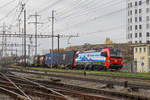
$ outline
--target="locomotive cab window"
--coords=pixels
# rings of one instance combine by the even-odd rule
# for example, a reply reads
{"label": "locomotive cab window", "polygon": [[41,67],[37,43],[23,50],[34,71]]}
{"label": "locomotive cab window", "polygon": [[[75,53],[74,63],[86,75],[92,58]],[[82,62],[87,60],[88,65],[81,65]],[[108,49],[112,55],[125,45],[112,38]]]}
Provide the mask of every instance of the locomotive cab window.
{"label": "locomotive cab window", "polygon": [[112,49],[110,51],[110,57],[113,57],[111,58],[116,57],[114,58],[118,57],[116,58],[121,58],[121,54],[122,55],[120,50],[116,50]]}
{"label": "locomotive cab window", "polygon": [[107,52],[103,52],[102,51],[101,56],[107,57]]}

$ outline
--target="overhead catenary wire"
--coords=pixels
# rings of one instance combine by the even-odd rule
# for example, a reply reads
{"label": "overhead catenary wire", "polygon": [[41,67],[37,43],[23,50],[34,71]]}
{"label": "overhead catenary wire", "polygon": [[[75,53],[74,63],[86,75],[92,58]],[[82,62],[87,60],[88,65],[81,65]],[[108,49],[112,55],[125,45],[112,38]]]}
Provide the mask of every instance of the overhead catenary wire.
{"label": "overhead catenary wire", "polygon": [[[106,14],[97,16],[90,19],[81,21],[78,23],[71,25],[69,28],[77,26],[79,27],[80,26],[83,24],[89,23],[93,21],[95,21],[102,18],[107,17],[111,15],[113,15],[117,13],[119,13],[123,11],[125,11],[129,8],[127,7],[123,8],[120,9]],[[62,31],[66,29],[65,27],[64,29],[58,30],[56,31]],[[143,3],[145,3],[144,1]]]}
{"label": "overhead catenary wire", "polygon": [[67,12],[74,10],[76,8],[80,7],[81,3],[83,3],[83,1],[81,0],[75,0],[77,1],[72,1],[73,7],[72,5],[70,9],[65,8],[61,9],[63,8],[57,9],[57,10],[59,14],[63,15]]}
{"label": "overhead catenary wire", "polygon": [[[73,9],[65,13],[63,13],[63,15],[71,16],[71,15],[78,15],[78,16],[82,14],[80,14],[78,15],[78,12],[81,12],[81,11],[85,13],[86,12],[86,13],[89,13],[90,11],[93,11],[93,9],[95,10],[96,8],[102,9],[105,8],[103,6],[110,4],[110,3],[114,3],[114,2],[112,2],[113,0],[105,3],[102,3],[102,4],[100,3],[100,5],[99,5],[99,1],[95,2],[91,4],[84,5],[83,7],[82,6],[77,8],[78,9],[80,8],[81,10],[79,11],[75,9]],[[76,12],[73,13],[72,10],[75,10]],[[71,12],[71,14],[69,14],[69,12]],[[62,13],[60,12],[61,15]],[[69,15],[67,15],[68,13]],[[63,18],[64,18],[65,16]],[[111,5],[110,6],[111,6]],[[82,8],[82,9],[81,8]],[[76,13],[76,14],[75,13]],[[83,13],[82,13],[83,14]]]}
{"label": "overhead catenary wire", "polygon": [[19,5],[16,6],[8,12],[5,16],[0,19],[0,21],[1,21],[7,18],[7,16],[8,18],[10,14],[14,11],[15,11],[15,10],[18,6]]}
{"label": "overhead catenary wire", "polygon": [[[106,7],[110,6],[112,5],[109,5]],[[77,16],[79,15],[77,14],[76,14]],[[60,22],[59,19],[58,22]],[[118,3],[118,2],[117,1],[117,3]],[[119,1],[119,3],[120,3],[120,2]],[[115,4],[116,4],[116,3],[115,2]],[[113,5],[114,5],[114,4],[113,3]],[[89,7],[89,9],[90,9],[90,8]],[[102,9],[103,9],[103,8],[102,7]],[[56,20],[56,22],[57,22],[57,21]],[[45,27],[44,26],[44,28],[45,28]]]}
{"label": "overhead catenary wire", "polygon": [[[71,25],[69,28],[73,27],[78,26],[78,27],[82,25],[80,24],[90,23],[88,22],[95,21],[96,20],[107,16],[107,17],[114,14],[118,13],[124,10],[124,8],[122,9],[120,9],[116,11],[108,13],[107,14],[98,16],[87,20],[82,21],[78,23]],[[63,30],[56,30],[58,31],[62,31],[66,29],[61,29]]]}
{"label": "overhead catenary wire", "polygon": [[[96,1],[91,1],[87,2],[87,0],[86,3],[84,4],[83,2],[85,2],[85,1],[79,1],[78,1],[75,6],[74,6],[70,9],[66,11],[61,11],[61,13],[58,9],[59,12],[57,13],[60,13],[62,15],[68,14],[69,13],[76,9],[80,9],[84,7],[87,6],[91,5],[92,3],[94,6],[95,2]],[[83,4],[85,5],[83,7]],[[96,3],[98,3],[97,1]],[[82,5],[81,5],[81,4],[82,4]]]}
{"label": "overhead catenary wire", "polygon": [[[4,20],[10,16],[16,9],[17,11],[17,7],[18,8],[21,1],[22,1],[24,0],[19,1],[21,0],[19,0],[16,6],[9,11],[5,16],[0,19],[0,21]],[[18,0],[13,0],[11,1],[5,4],[7,4],[7,6],[16,1]],[[11,18],[12,18],[12,17],[11,16]]]}
{"label": "overhead catenary wire", "polygon": [[[75,0],[73,1],[69,1],[75,4],[70,7],[66,7],[66,9],[62,7],[62,10],[59,11],[58,9],[57,13],[59,14],[56,14],[56,28],[59,29],[59,28],[61,29],[56,31],[59,32],[57,31],[61,32],[66,30],[66,29],[71,31],[75,28],[87,26],[91,24],[91,22],[95,22],[96,24],[94,25],[101,24],[101,21],[100,23],[96,23],[96,21],[100,21],[101,18],[105,18],[106,15],[106,18],[110,18],[110,16],[115,15],[118,13],[110,14],[112,11],[113,13],[112,9],[110,12],[110,13],[106,13],[101,14],[100,8],[105,10],[104,8],[110,7],[110,8],[115,6],[116,8],[118,3],[119,4],[120,4],[119,2],[121,1],[117,0],[113,2],[107,0],[107,5],[105,2],[101,2],[98,0],[94,0],[92,3],[92,0]],[[57,5],[62,4],[65,2],[61,2],[57,3],[51,7],[50,5],[57,1],[55,0],[47,4],[43,5],[41,10],[38,12],[43,13],[44,16],[46,14],[43,12],[49,12],[51,8],[55,8],[56,7],[61,9],[61,7],[57,7]],[[45,25],[42,25],[42,27],[40,27],[40,31],[45,31],[50,29],[47,29],[51,27],[52,26],[45,22]],[[86,16],[88,15],[92,15],[93,13],[93,16]],[[67,22],[68,26],[66,28],[66,24]],[[118,12],[119,13],[123,11],[125,10],[123,10]],[[63,22],[59,24],[58,24],[59,22]],[[92,31],[91,29],[92,32],[96,32],[97,31]],[[80,19],[83,18],[85,19]],[[99,28],[98,31],[100,30]],[[90,32],[88,33],[91,34]],[[106,0],[102,0],[104,1]],[[58,15],[58,19],[57,17]],[[99,19],[98,17],[99,15]],[[105,21],[104,19],[103,21]],[[109,25],[108,27],[110,27]],[[110,2],[112,3],[109,3]]]}
{"label": "overhead catenary wire", "polygon": [[110,2],[110,1],[109,0],[109,2]]}
{"label": "overhead catenary wire", "polygon": [[[86,16],[88,14],[90,14],[90,10],[93,11],[90,9],[88,9],[86,13],[86,11],[83,13],[76,13],[78,14],[73,13],[70,15],[64,17],[58,20],[58,22],[61,22],[62,21],[67,19],[68,21],[70,19],[70,20],[73,19],[77,19],[79,15],[80,17],[85,15]],[[115,3],[115,2],[112,4],[107,6],[103,5],[106,7],[103,7],[102,5],[98,8],[100,9],[104,9],[109,7],[116,6],[116,5],[121,3],[123,2],[119,2]],[[71,16],[74,15],[76,16]],[[68,19],[66,18],[70,18],[69,19]],[[84,11],[84,10],[83,9],[83,11]],[[95,11],[96,11],[96,10],[95,9]],[[59,20],[60,20],[61,21],[59,21]]]}
{"label": "overhead catenary wire", "polygon": [[49,5],[39,11],[38,12],[38,13],[42,13],[46,11],[52,7],[63,1],[64,0],[58,0]]}
{"label": "overhead catenary wire", "polygon": [[17,0],[12,0],[8,2],[1,6],[0,5],[0,9],[4,8],[16,1]]}
{"label": "overhead catenary wire", "polygon": [[90,32],[84,34],[88,35],[92,35],[96,33],[98,33],[110,31],[119,29],[124,26],[127,26],[125,24],[123,25],[121,25],[109,28],[101,30]]}

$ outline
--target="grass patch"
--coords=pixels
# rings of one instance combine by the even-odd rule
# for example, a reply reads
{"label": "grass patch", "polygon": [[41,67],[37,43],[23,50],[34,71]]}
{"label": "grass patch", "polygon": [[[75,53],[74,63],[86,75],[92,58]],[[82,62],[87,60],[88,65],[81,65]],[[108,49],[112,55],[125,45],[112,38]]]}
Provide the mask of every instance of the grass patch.
{"label": "grass patch", "polygon": [[[133,77],[140,78],[145,78],[150,79],[150,73],[133,73],[119,72],[109,72],[95,71],[85,71],[89,74],[102,75],[106,75],[119,76],[128,77],[132,77],[135,78]],[[23,69],[21,68],[30,70],[43,71],[53,71],[68,72],[83,73],[84,73],[84,70],[77,70],[63,69],[53,69],[49,68],[35,67],[25,67],[27,68],[19,66],[15,66],[13,67],[17,68],[21,69],[19,68]]]}
{"label": "grass patch", "polygon": [[32,77],[40,79],[44,79],[44,76],[40,75],[36,75],[32,76]]}

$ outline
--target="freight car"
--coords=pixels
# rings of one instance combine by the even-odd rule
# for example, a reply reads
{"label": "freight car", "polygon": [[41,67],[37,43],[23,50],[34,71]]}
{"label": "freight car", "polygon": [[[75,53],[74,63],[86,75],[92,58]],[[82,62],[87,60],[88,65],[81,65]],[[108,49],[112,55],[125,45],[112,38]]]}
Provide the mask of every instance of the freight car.
{"label": "freight car", "polygon": [[112,49],[106,48],[108,49],[103,49],[100,51],[95,51],[97,50],[91,51],[86,51],[82,52],[78,51],[67,51],[59,53],[52,53],[54,54],[49,53],[45,55],[45,64],[49,66],[51,66],[51,65],[63,68],[70,68],[81,69],[98,70],[108,70],[106,69],[114,70],[118,70],[122,68],[123,67],[122,63],[123,57],[122,59],[121,51],[119,50]]}
{"label": "freight car", "polygon": [[36,67],[45,66],[46,66],[45,61],[45,55],[36,55],[38,56],[34,56],[33,59],[33,64],[30,64]]}
{"label": "freight car", "polygon": [[[108,70],[106,69],[114,70],[118,70],[122,68],[123,66],[122,62],[123,60],[121,53],[121,51],[117,49],[111,49],[108,48],[99,50],[85,51],[82,52],[78,51],[68,51],[58,52],[48,53],[44,55],[40,55],[32,57],[33,58],[29,57],[27,60],[29,66],[44,67],[50,67],[72,69],[80,69],[97,70]],[[22,61],[21,59],[20,61]]]}
{"label": "freight car", "polygon": [[57,65],[57,61],[58,57],[57,54],[59,53],[52,53],[54,54],[50,53],[46,53],[48,54],[45,54],[45,64],[49,66],[53,65],[53,67]]}
{"label": "freight car", "polygon": [[45,64],[49,66],[53,65],[55,67],[67,68],[71,68],[74,64],[74,61],[75,51],[65,51],[63,52],[59,52],[61,53],[55,52],[53,54],[51,53],[47,53],[45,56]]}
{"label": "freight car", "polygon": [[[45,61],[45,55],[37,55],[35,56],[27,56],[26,59],[26,66],[35,67],[37,67],[46,66]],[[24,66],[25,58],[22,56],[21,56],[17,58],[17,65]]]}

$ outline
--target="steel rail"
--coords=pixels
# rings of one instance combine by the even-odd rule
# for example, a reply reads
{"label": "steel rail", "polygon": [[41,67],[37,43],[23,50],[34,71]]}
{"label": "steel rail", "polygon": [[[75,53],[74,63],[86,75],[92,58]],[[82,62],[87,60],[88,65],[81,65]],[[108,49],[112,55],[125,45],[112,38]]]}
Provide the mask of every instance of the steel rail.
{"label": "steel rail", "polygon": [[[33,96],[44,97],[46,96],[46,98],[54,98],[54,100],[67,100],[67,99],[61,96],[56,95],[52,94],[48,94],[46,93],[40,92],[33,90],[32,91],[33,85],[31,89],[31,87],[27,89],[25,89],[25,92],[28,92],[26,93]],[[0,87],[1,87],[8,90],[12,91],[16,91],[19,90],[15,88],[10,86],[7,84],[8,85],[2,84],[4,85],[0,85]],[[28,86],[26,85],[21,85],[23,86]],[[24,87],[24,88],[25,88],[26,87]],[[37,86],[37,88],[38,88],[38,87]],[[27,99],[26,98],[26,100],[27,100]]]}
{"label": "steel rail", "polygon": [[[53,87],[53,90],[58,91],[66,95],[68,95],[72,97],[72,96],[75,97],[79,98],[83,98],[87,100],[94,100],[92,99],[97,100],[102,100],[100,99],[105,100],[116,100],[116,97],[115,99],[111,97],[112,98],[98,95],[94,95],[82,93],[74,91],[69,90],[65,90],[61,88],[61,89],[56,88],[58,87]],[[27,90],[25,91],[29,94],[31,94],[35,93],[36,94],[48,96],[48,95],[52,97],[55,97],[56,96],[56,98],[60,98],[60,100],[64,99],[67,100],[64,98],[54,95],[50,94],[45,95],[47,94],[43,94],[39,92],[31,90]],[[7,88],[12,89],[12,86],[11,88],[10,83],[1,82],[0,80],[0,87],[4,87]],[[31,89],[34,87],[31,85],[25,84],[21,84],[17,83],[17,85],[19,85],[25,88],[29,88]],[[40,88],[37,86],[33,86],[35,87],[33,88],[38,90]]]}
{"label": "steel rail", "polygon": [[13,83],[13,86],[17,88],[25,97],[27,97],[28,100],[32,100],[28,95],[17,86],[14,82],[10,80],[7,76],[0,72],[0,74],[6,78],[12,85]]}
{"label": "steel rail", "polygon": [[20,100],[28,100],[26,97],[12,91],[4,88],[2,87],[0,87],[1,93],[3,91],[9,93],[10,93],[10,94],[15,96],[15,98],[18,98]]}
{"label": "steel rail", "polygon": [[[83,98],[87,100],[116,100],[116,98],[108,97],[99,95],[95,95],[91,94],[81,93],[78,91],[74,91],[68,90],[61,88],[62,89],[55,87],[53,87],[45,86],[51,88],[55,91],[60,92],[68,96],[69,94],[70,97],[74,96],[72,97]],[[23,81],[21,80],[19,80],[17,84],[23,86],[21,87],[33,88],[33,86],[32,85],[22,84],[23,83],[19,84],[21,82],[19,81]],[[40,88],[41,87],[35,86],[34,85],[34,89],[40,90],[39,89],[42,91]],[[0,81],[0,85],[2,83],[3,84],[5,83],[1,82]],[[7,85],[9,85],[8,83]],[[70,100],[70,98],[68,99]]]}
{"label": "steel rail", "polygon": [[61,87],[69,89],[83,92],[90,93],[102,94],[108,96],[116,96],[114,97],[118,96],[117,97],[129,98],[131,98],[126,100],[150,100],[150,97],[140,95],[136,94],[133,94],[122,92],[111,90],[99,89],[95,89],[89,88],[78,86],[66,84],[61,83],[57,83],[46,81],[42,81],[40,82],[40,80],[37,80],[39,83],[42,83],[46,85],[51,85],[53,88],[54,86],[57,87],[63,88]]}
{"label": "steel rail", "polygon": [[[95,76],[99,76],[108,77],[117,78],[130,79],[135,79],[139,80],[150,81],[150,78],[143,78],[131,76],[132,77],[128,76],[123,76],[115,75],[101,74],[98,75],[90,73],[86,73],[87,77],[89,75]],[[70,72],[56,71],[43,71],[34,69],[30,69],[30,71],[39,71],[45,73],[45,72],[49,72],[60,73],[64,74],[68,73],[69,74],[82,75],[85,73],[83,72],[84,73],[74,72]],[[11,68],[13,69],[15,68],[13,68],[11,66],[10,70]],[[18,70],[19,69],[17,69],[17,70]],[[27,71],[28,71],[28,70],[27,69]],[[85,72],[86,72],[86,71],[85,70]],[[15,70],[16,70],[16,69],[15,69]]]}
{"label": "steel rail", "polygon": [[[87,78],[80,77],[76,77],[64,75],[49,74],[48,74],[36,72],[21,71],[15,70],[10,70],[13,72],[24,73],[29,74],[40,75],[54,77],[62,78],[66,79],[70,79],[82,81],[93,82],[99,82],[103,84],[111,84],[119,86],[124,86],[125,84],[124,80],[123,82],[122,82],[107,80],[102,80]],[[133,88],[146,89],[146,90],[150,89],[150,85],[143,84],[145,85],[141,84],[138,84],[128,83],[128,87]]]}
{"label": "steel rail", "polygon": [[125,93],[123,92],[109,90],[99,89],[94,89],[88,88],[77,86],[67,84],[59,83],[52,82],[48,81],[39,80],[35,79],[30,79],[41,84],[43,84],[47,86],[58,87],[72,90],[84,92],[89,93],[94,93],[103,95],[107,96],[120,97],[125,98],[129,100],[150,100],[150,97],[140,95],[136,94]]}
{"label": "steel rail", "polygon": [[27,81],[40,87],[48,90],[54,93],[63,97],[67,99],[69,98],[71,98],[58,92],[53,90],[54,89],[48,88],[36,82],[30,80],[24,77],[22,77],[14,76],[19,78]]}
{"label": "steel rail", "polygon": [[59,83],[52,82],[44,80],[32,79],[31,78],[29,79],[35,82],[39,82],[37,83],[43,84],[47,86],[54,86],[59,87],[63,88],[61,87],[66,88],[72,90],[80,91],[84,92],[88,93],[87,92],[91,93],[95,93],[107,95],[116,96],[124,97],[125,99],[125,97],[132,98],[136,98],[137,99],[138,97],[138,100],[144,100],[142,99],[146,100],[150,100],[150,97],[140,95],[127,93],[114,91],[101,89],[94,89],[88,88],[77,86],[67,84]]}

